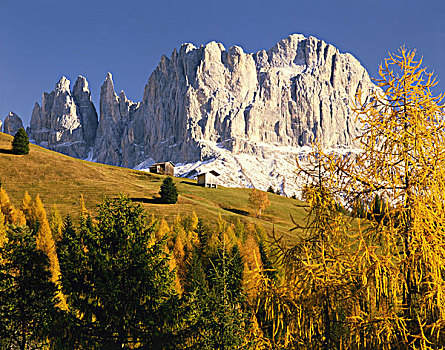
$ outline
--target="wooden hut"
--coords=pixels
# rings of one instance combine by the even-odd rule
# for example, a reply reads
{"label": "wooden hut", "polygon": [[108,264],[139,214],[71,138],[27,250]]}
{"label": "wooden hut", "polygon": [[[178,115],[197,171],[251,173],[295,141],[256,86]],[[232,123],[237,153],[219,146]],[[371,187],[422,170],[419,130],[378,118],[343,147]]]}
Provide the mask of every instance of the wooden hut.
{"label": "wooden hut", "polygon": [[172,162],[168,161],[169,162],[156,163],[151,166],[150,167],[149,169],[150,173],[154,173],[159,174],[174,176],[174,165]]}
{"label": "wooden hut", "polygon": [[221,175],[217,172],[213,170],[210,171],[205,173],[201,173],[197,175],[197,181],[198,185],[205,186],[203,187],[217,188],[218,177]]}

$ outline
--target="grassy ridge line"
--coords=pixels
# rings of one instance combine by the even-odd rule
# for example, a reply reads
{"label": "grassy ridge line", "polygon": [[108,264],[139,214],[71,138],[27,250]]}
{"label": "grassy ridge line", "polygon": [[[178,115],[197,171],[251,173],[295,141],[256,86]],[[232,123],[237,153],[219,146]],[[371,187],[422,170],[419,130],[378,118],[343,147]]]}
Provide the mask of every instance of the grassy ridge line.
{"label": "grassy ridge line", "polygon": [[215,222],[219,215],[226,219],[239,218],[247,222],[257,223],[271,233],[273,224],[277,233],[287,233],[293,225],[290,218],[290,213],[298,220],[302,220],[304,213],[302,209],[295,207],[297,201],[281,196],[269,194],[271,205],[264,213],[260,220],[248,214],[248,200],[250,189],[220,187],[216,189],[209,189],[197,186],[195,181],[183,178],[173,178],[180,194],[178,203],[174,205],[157,204],[156,200],[163,176],[125,168],[84,161],[57,153],[35,145],[30,145],[30,154],[25,156],[14,155],[10,153],[12,137],[0,132],[0,177],[14,205],[19,205],[26,190],[31,196],[40,195],[47,209],[56,204],[62,215],[70,214],[77,215],[79,195],[83,193],[88,210],[94,211],[97,204],[106,196],[112,197],[122,193],[139,202],[151,213],[158,217],[164,217],[170,224],[177,214],[185,215],[195,211],[198,216],[209,222]]}

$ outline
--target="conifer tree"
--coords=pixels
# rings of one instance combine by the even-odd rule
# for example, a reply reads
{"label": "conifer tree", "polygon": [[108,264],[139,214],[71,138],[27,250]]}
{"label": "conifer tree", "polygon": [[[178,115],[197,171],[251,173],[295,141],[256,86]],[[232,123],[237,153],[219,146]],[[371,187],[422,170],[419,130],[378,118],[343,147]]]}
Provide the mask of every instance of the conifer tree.
{"label": "conifer tree", "polygon": [[0,186],[0,209],[5,217],[6,223],[13,224],[19,226],[26,224],[26,220],[25,216],[22,211],[14,207],[10,201],[9,197],[4,188]]}
{"label": "conifer tree", "polygon": [[47,217],[44,207],[39,195],[37,195],[32,210],[32,215],[34,216],[36,225],[35,227],[36,233],[36,238],[37,248],[41,250],[48,256],[50,263],[52,275],[52,281],[57,282],[59,278],[60,272],[60,268],[56,250],[56,246]]}
{"label": "conifer tree", "polygon": [[49,217],[49,223],[52,234],[55,242],[58,242],[61,238],[63,222],[63,220],[60,214],[56,205],[53,205]]}
{"label": "conifer tree", "polygon": [[351,247],[357,247],[349,238],[352,230],[345,217],[337,209],[337,202],[330,179],[331,160],[325,161],[320,148],[307,155],[307,164],[298,168],[301,177],[307,176],[307,183],[303,190],[303,196],[307,203],[307,215],[305,225],[295,223],[293,243],[278,241],[281,251],[280,258],[284,266],[285,276],[283,285],[276,285],[271,275],[263,272],[265,294],[260,302],[260,313],[264,313],[261,320],[265,332],[270,338],[270,342],[279,348],[300,349],[320,349],[327,350],[353,347],[355,342],[348,342],[361,332],[354,330],[354,324],[348,317],[354,317],[362,296],[357,285],[358,273],[354,264],[358,254]]}
{"label": "conifer tree", "polygon": [[[368,280],[367,288],[375,292],[375,302],[368,302],[363,325],[369,323],[379,329],[379,336],[373,335],[377,342],[392,342],[394,346],[410,348],[435,348],[445,343],[445,295],[443,287],[445,283],[445,219],[444,215],[445,171],[445,121],[442,102],[443,95],[433,96],[432,89],[436,84],[435,78],[422,67],[422,59],[416,59],[415,52],[402,47],[397,54],[391,54],[380,67],[380,77],[377,81],[383,92],[375,91],[371,101],[363,101],[362,95],[358,94],[356,111],[365,129],[359,139],[364,151],[357,155],[336,159],[336,180],[349,202],[358,198],[374,205],[378,215],[371,213],[371,217],[380,218],[365,228],[371,244],[379,243],[380,253],[375,260],[374,278]],[[383,200],[387,203],[383,211],[379,202]]]}
{"label": "conifer tree", "polygon": [[47,340],[51,333],[59,313],[56,307],[57,302],[57,288],[51,280],[51,275],[48,258],[42,251],[37,249],[34,234],[26,227],[22,226],[8,231],[7,243],[0,250],[0,337],[3,341],[3,345],[8,344],[9,349],[39,349],[48,344]]}
{"label": "conifer tree", "polygon": [[27,134],[23,127],[22,127],[16,133],[12,142],[12,149],[15,154],[22,155],[27,155],[29,152],[29,139]]}
{"label": "conifer tree", "polygon": [[82,220],[86,220],[89,214],[88,210],[87,209],[85,204],[85,200],[83,194],[80,194],[79,199],[80,212],[80,216]]}
{"label": "conifer tree", "polygon": [[[0,210],[0,247],[1,249],[6,242],[6,221],[4,216],[2,212]],[[1,256],[0,258],[1,260]]]}
{"label": "conifer tree", "polygon": [[33,229],[37,222],[36,223],[36,219],[34,216],[34,212],[33,207],[32,198],[29,194],[28,191],[26,191],[22,200],[22,203],[20,208],[21,210],[24,214],[29,228]]}
{"label": "conifer tree", "polygon": [[[246,309],[245,294],[242,283],[243,279],[244,261],[237,244],[228,240],[235,238],[234,233],[226,232],[229,227],[220,217],[218,231],[211,239],[203,238],[208,236],[202,233],[198,236],[205,239],[200,240],[199,247],[195,246],[188,263],[187,281],[185,285],[185,298],[190,310],[189,319],[190,331],[186,338],[188,346],[195,349],[249,349],[251,345],[249,341],[250,319]],[[204,232],[204,224],[197,224]]]}
{"label": "conifer tree", "polygon": [[173,182],[173,180],[171,177],[167,177],[163,180],[163,184],[161,186],[159,194],[160,194],[161,198],[161,202],[165,204],[174,204],[177,202],[178,198],[178,192],[176,186]]}
{"label": "conifer tree", "polygon": [[127,349],[142,346],[146,348],[169,348],[169,342],[174,338],[165,335],[172,331],[172,323],[170,318],[175,312],[176,299],[173,287],[173,274],[169,269],[169,258],[165,251],[165,240],[155,240],[156,223],[149,224],[146,214],[140,205],[135,205],[126,196],[115,199],[105,199],[100,206],[96,224],[88,217],[78,230],[72,225],[71,220],[66,220],[61,240],[58,244],[62,271],[62,287],[71,308],[76,311],[81,328],[79,332],[80,343],[87,348]]}

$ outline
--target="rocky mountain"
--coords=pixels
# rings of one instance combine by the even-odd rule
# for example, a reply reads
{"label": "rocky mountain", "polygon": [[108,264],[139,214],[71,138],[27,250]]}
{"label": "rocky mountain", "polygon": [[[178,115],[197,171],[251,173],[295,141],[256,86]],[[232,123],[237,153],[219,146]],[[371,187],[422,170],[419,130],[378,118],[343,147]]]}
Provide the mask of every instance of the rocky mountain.
{"label": "rocky mountain", "polygon": [[[14,136],[19,129],[24,127],[21,119],[18,115],[11,111],[10,111],[8,115],[5,119],[3,125],[3,132],[8,134]],[[0,131],[2,130],[1,127],[1,120],[0,123]]]}
{"label": "rocky mountain", "polygon": [[115,165],[128,165],[123,161],[121,144],[124,142],[123,137],[128,125],[135,112],[139,105],[127,99],[123,90],[117,97],[114,88],[112,76],[109,72],[101,88],[100,103],[100,113],[101,117],[97,131],[94,150],[94,157],[98,162]]}
{"label": "rocky mountain", "polygon": [[91,95],[87,81],[84,77],[79,76],[75,83],[72,92],[70,89],[70,81],[63,76],[56,85],[54,91],[47,93],[43,93],[42,102],[42,107],[36,102],[33,110],[28,134],[35,143],[56,151],[75,157],[82,158],[86,158],[95,141],[98,122],[98,118],[96,110],[91,100]]}
{"label": "rocky mountain", "polygon": [[[315,139],[327,146],[350,145],[359,130],[350,106],[358,90],[369,92],[375,89],[366,71],[357,59],[316,38],[295,34],[284,39],[267,51],[263,50],[256,53],[246,53],[238,45],[226,49],[221,43],[211,42],[204,46],[196,47],[191,44],[184,44],[169,57],[162,56],[159,65],[150,76],[140,103],[135,103],[127,99],[123,91],[117,96],[110,73],[101,87],[99,123],[85,78],[79,77],[71,93],[69,87],[69,81],[63,76],[52,93],[44,93],[41,108],[37,103],[34,109],[30,129],[31,136],[37,143],[73,156],[84,158],[92,147],[92,158],[99,162],[129,167],[145,168],[155,161],[171,161],[184,164],[179,173],[190,176],[205,166],[216,166],[215,160],[224,169],[226,163],[235,164],[226,182],[233,185],[264,186],[248,179],[243,170],[244,157],[256,158],[255,163],[279,155],[293,159],[301,147],[309,145]],[[289,175],[281,175],[280,166],[293,167],[292,162],[286,166],[272,163],[265,170],[264,177],[272,177],[268,172],[275,170],[276,186],[282,188]],[[293,188],[283,191],[290,195]]]}

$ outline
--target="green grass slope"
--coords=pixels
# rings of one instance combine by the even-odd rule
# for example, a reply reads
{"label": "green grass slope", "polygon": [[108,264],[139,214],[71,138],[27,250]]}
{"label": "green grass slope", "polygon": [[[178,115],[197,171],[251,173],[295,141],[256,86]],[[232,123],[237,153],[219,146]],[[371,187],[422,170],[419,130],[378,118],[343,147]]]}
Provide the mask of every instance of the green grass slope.
{"label": "green grass slope", "polygon": [[89,162],[69,157],[34,145],[30,145],[30,154],[23,156],[15,155],[10,153],[12,137],[0,132],[0,177],[14,205],[19,205],[26,190],[33,196],[40,195],[48,210],[55,203],[63,216],[69,213],[77,216],[80,193],[84,195],[87,208],[93,212],[104,196],[114,197],[121,193],[128,195],[133,201],[141,203],[148,211],[158,217],[163,217],[170,223],[177,214],[185,215],[194,212],[208,222],[215,222],[219,215],[229,220],[238,218],[246,222],[256,223],[264,227],[269,234],[274,226],[277,233],[287,233],[293,225],[289,214],[299,221],[303,220],[304,210],[296,206],[298,201],[278,195],[268,194],[271,205],[265,212],[259,220],[250,214],[248,205],[249,189],[219,187],[215,189],[204,188],[196,185],[196,181],[182,178],[173,178],[179,192],[178,204],[171,205],[159,204],[156,200],[164,176],[129,169]]}

